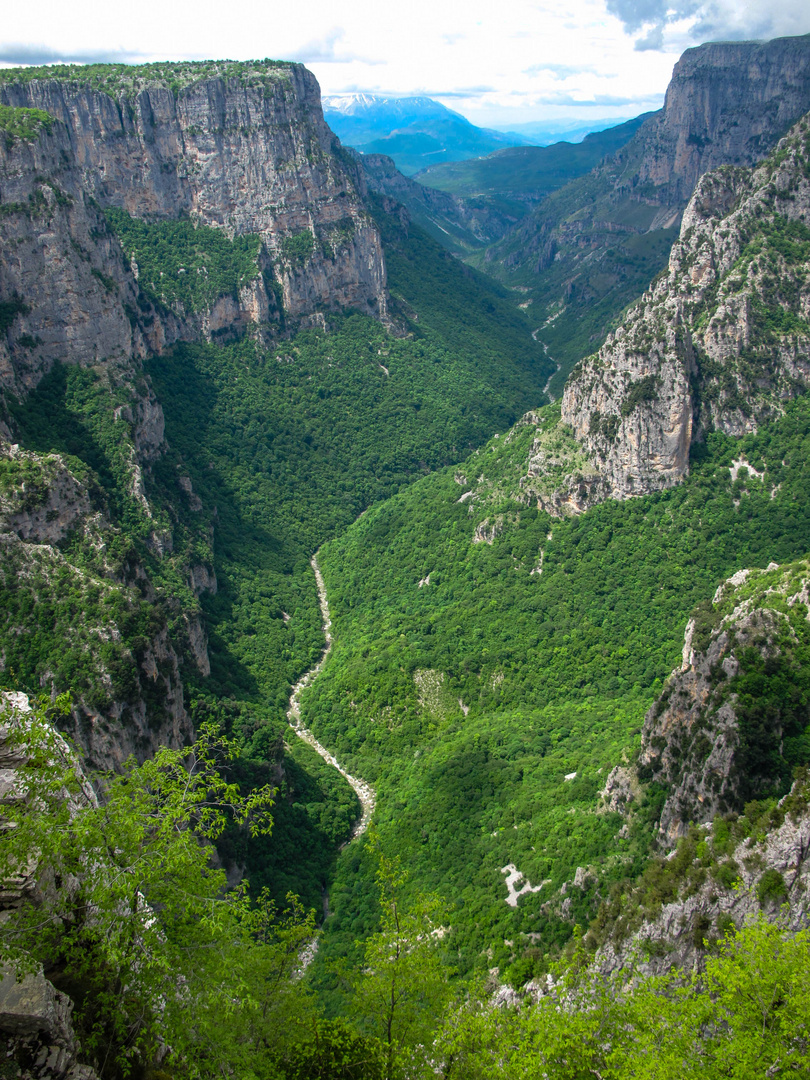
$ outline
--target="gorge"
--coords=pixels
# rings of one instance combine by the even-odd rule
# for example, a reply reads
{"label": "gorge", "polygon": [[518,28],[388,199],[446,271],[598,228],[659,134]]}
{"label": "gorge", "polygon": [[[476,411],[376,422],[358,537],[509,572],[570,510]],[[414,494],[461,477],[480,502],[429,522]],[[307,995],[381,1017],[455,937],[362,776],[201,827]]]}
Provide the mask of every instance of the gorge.
{"label": "gorge", "polygon": [[[808,870],[810,446],[810,37],[691,49],[677,65],[664,110],[645,120],[604,158],[511,220],[496,201],[418,189],[385,159],[348,153],[324,122],[316,79],[299,63],[225,61],[0,69],[0,669],[5,690],[2,768],[3,959],[7,965],[0,1006],[11,1077],[64,1080],[230,1075],[275,1078],[465,1076],[582,1076],[679,1076],[749,1052],[750,1019],[717,988],[736,979],[776,979],[761,1075],[790,1075],[806,1068]],[[64,800],[79,774],[40,752],[26,720],[68,736],[100,799],[87,818]],[[7,887],[29,857],[14,845],[28,827],[50,860],[29,898]],[[590,267],[619,259],[607,232],[640,254],[627,276],[608,273],[597,297],[579,293]],[[184,803],[184,761],[218,796]],[[417,224],[421,213],[456,230],[445,247]],[[63,929],[37,939],[34,918],[54,910]],[[302,974],[298,960],[317,932],[319,947]],[[678,1043],[703,1014],[705,1039]],[[141,829],[144,853],[123,862]],[[649,1058],[655,1037],[672,1057]]]}

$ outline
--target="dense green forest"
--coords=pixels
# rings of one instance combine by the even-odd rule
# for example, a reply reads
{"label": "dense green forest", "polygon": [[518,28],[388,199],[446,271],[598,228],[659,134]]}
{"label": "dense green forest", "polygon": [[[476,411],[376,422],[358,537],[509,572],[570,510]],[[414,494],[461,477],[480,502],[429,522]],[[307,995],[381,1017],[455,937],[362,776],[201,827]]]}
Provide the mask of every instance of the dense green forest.
{"label": "dense green forest", "polygon": [[[132,698],[132,669],[127,646],[139,656],[163,616],[183,649],[184,616],[202,610],[208,634],[211,676],[203,680],[189,661],[182,667],[190,710],[197,722],[214,717],[243,744],[244,783],[268,782],[279,759],[285,759],[284,798],[279,804],[273,843],[257,838],[248,857],[254,879],[271,886],[279,902],[291,888],[316,907],[338,842],[346,837],[355,814],[356,798],[341,777],[296,739],[285,751],[286,711],[291,683],[315,662],[323,644],[310,555],[364,512],[431,470],[457,460],[539,400],[551,366],[502,289],[464,267],[416,228],[407,230],[376,207],[388,246],[389,281],[401,328],[393,335],[372,318],[350,313],[332,316],[330,331],[306,330],[266,348],[249,336],[228,345],[185,344],[147,362],[147,372],[165,414],[168,448],[145,478],[150,514],[132,492],[132,451],[120,415],[132,394],[95,371],[57,365],[23,403],[10,403],[10,417],[20,444],[27,451],[62,454],[75,475],[87,483],[100,519],[92,532],[77,529],[58,545],[67,560],[55,581],[50,563],[35,559],[20,584],[16,563],[2,578],[2,647],[16,686],[37,691],[45,677],[97,707],[111,691]],[[148,225],[112,211],[108,215],[127,253],[137,260],[146,294],[157,304],[180,302],[196,311],[256,274],[254,238],[225,239],[221,232],[182,221]],[[194,597],[184,568],[197,563],[214,567],[217,593]],[[229,833],[220,845],[237,862],[245,859],[245,837]],[[16,461],[3,464],[6,487],[14,489],[20,469],[41,467]],[[95,626],[116,622],[122,635],[99,646]],[[17,633],[19,623],[31,609],[38,613],[38,633]],[[141,562],[157,595],[127,569]],[[130,577],[125,588],[110,583],[110,572]],[[170,548],[155,545],[159,536],[171,536]],[[159,687],[146,683],[143,690],[159,696]],[[192,484],[193,498],[178,482]]]}
{"label": "dense green forest", "polygon": [[[810,545],[810,396],[780,399],[759,432],[735,439],[712,432],[692,448],[687,479],[667,491],[552,517],[539,496],[590,465],[544,392],[558,359],[557,385],[665,259],[673,229],[647,230],[655,210],[640,200],[615,204],[592,173],[547,200],[562,222],[591,196],[626,230],[567,287],[540,221],[530,259],[502,286],[455,259],[386,198],[366,198],[383,241],[391,305],[385,323],[352,311],[315,311],[322,329],[305,328],[283,311],[279,275],[256,235],[234,236],[186,220],[138,222],[119,209],[104,215],[140,285],[137,307],[121,306],[133,329],[133,353],[82,367],[57,361],[25,396],[3,395],[0,458],[0,666],[3,688],[27,691],[34,711],[0,701],[5,770],[0,880],[16,886],[38,859],[47,885],[35,904],[13,902],[0,921],[0,962],[48,979],[74,1001],[73,1025],[99,1080],[429,1080],[735,1077],[805,1074],[810,1063],[808,938],[784,903],[792,887],[761,855],[768,838],[810,808],[810,626],[771,564],[806,595]],[[642,724],[667,708],[688,622],[696,649],[727,624],[738,601],[785,616],[772,652],[752,646],[706,676],[712,693],[739,710],[738,801],[698,827],[690,816],[676,841],[658,831],[671,790],[640,753]],[[810,233],[781,219],[751,234],[737,269],[772,266],[752,304],[757,346],[774,347],[806,324],[801,291]],[[272,62],[42,68],[0,79],[55,75],[117,96],[122,118],[143,85],[157,82],[176,95],[200,79],[222,74],[284,96],[287,67]],[[668,902],[691,900],[703,889],[749,902],[747,919],[702,914],[679,925],[700,957],[694,968],[652,978],[643,969],[668,943],[650,938],[608,975],[600,945],[621,945]],[[245,325],[133,359],[155,317],[201,316],[259,279],[279,305],[274,328]],[[327,581],[332,646],[301,700],[302,721],[351,774],[375,786],[376,811],[369,830],[350,841],[361,807],[348,779],[292,732],[287,714],[292,686],[324,656],[324,628],[313,563]],[[94,738],[147,731],[128,762],[110,755],[92,793],[62,731],[77,717]],[[0,109],[6,143],[36,137],[48,114]],[[632,777],[632,811],[620,815],[599,794],[617,764]],[[280,244],[284,268],[302,267],[320,239],[305,227]],[[10,291],[0,309],[0,334],[31,309]],[[732,593],[717,586],[745,567],[772,567]],[[653,374],[635,381],[623,402],[628,409],[655,391]],[[174,709],[170,748],[148,741]],[[552,168],[553,183],[591,147]],[[542,317],[515,309],[515,287]],[[117,284],[97,270],[111,305]],[[699,723],[692,744],[710,746]],[[762,358],[743,356],[754,377]]]}
{"label": "dense green forest", "polygon": [[[461,970],[515,965],[515,977],[545,970],[578,921],[584,925],[596,914],[597,882],[639,873],[650,849],[649,821],[656,816],[655,792],[628,835],[616,836],[622,822],[612,814],[596,814],[597,794],[611,768],[637,749],[643,715],[680,656],[685,625],[693,606],[711,597],[720,581],[740,569],[796,559],[810,548],[807,464],[810,447],[810,405],[801,398],[779,422],[739,441],[715,434],[693,454],[690,477],[678,488],[643,498],[594,506],[582,517],[556,519],[526,503],[519,485],[533,423],[493,440],[459,465],[425,478],[368,513],[322,552],[336,644],[326,668],[303,701],[305,721],[351,770],[375,782],[379,793],[378,826],[383,847],[406,858],[415,886],[438,891],[452,904],[453,950]],[[358,927],[367,918],[356,876],[370,873],[360,852],[352,852],[340,870],[319,961],[351,948]],[[563,922],[544,905],[580,865],[596,870],[586,889],[572,889],[572,915]],[[512,863],[534,884],[549,883],[510,908],[502,868]],[[761,481],[745,469],[732,481],[730,463],[741,456],[765,476]]]}
{"label": "dense green forest", "polygon": [[[376,869],[370,888],[378,916],[353,969],[342,971],[353,1002],[342,1018],[329,1020],[300,972],[302,950],[313,932],[313,921],[291,897],[282,914],[265,890],[251,897],[241,888],[226,890],[224,873],[212,865],[206,846],[234,819],[257,835],[274,829],[271,787],[255,788],[245,795],[222,774],[239,749],[210,726],[202,725],[192,751],[161,749],[154,758],[109,780],[102,804],[90,800],[70,755],[38,708],[32,716],[4,715],[7,747],[26,750],[16,778],[38,805],[34,816],[21,799],[6,806],[6,841],[0,849],[0,868],[6,879],[36,849],[54,874],[47,907],[24,905],[7,912],[0,941],[0,958],[24,975],[45,961],[50,978],[76,1001],[72,1023],[101,1080],[155,1072],[168,1077],[261,1076],[273,1080],[392,1080],[440,1075],[448,1078],[533,1077],[579,1080],[595,1075],[612,1080],[674,1080],[684,1074],[739,1078],[805,1072],[809,1062],[807,1033],[810,974],[807,930],[791,935],[762,916],[705,944],[705,963],[698,969],[657,978],[642,977],[633,964],[612,979],[594,967],[580,933],[551,977],[557,992],[516,1006],[491,1002],[492,981],[459,984],[446,960],[442,922],[447,912],[437,894],[404,894],[406,876],[399,862],[383,856],[374,837],[369,849]],[[683,844],[674,862],[693,865],[694,848]],[[50,712],[70,704],[60,697]]]}

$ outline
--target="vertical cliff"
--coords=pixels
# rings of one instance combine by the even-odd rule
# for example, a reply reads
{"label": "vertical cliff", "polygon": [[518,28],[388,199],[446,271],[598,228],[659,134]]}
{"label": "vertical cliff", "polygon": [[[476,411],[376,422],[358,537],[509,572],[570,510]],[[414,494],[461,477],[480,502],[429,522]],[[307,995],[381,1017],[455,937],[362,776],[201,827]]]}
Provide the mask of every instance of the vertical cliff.
{"label": "vertical cliff", "polygon": [[660,489],[678,482],[687,472],[691,442],[713,429],[735,436],[756,430],[760,422],[779,414],[786,401],[810,385],[810,294],[807,283],[810,249],[810,120],[804,118],[756,171],[728,167],[703,176],[684,215],[680,240],[672,250],[668,270],[630,312],[596,355],[581,362],[567,384],[562,403],[562,419],[588,453],[610,496],[619,498]]}
{"label": "vertical cliff", "polygon": [[86,190],[103,206],[117,206],[134,217],[155,221],[188,215],[195,222],[224,229],[229,235],[255,233],[263,239],[261,264],[281,284],[286,312],[295,319],[347,306],[384,317],[386,312],[385,267],[379,234],[363,207],[363,176],[324,123],[317,80],[301,65],[267,62],[253,64],[192,64],[105,69],[85,79],[79,69],[70,69],[70,78],[53,78],[50,68],[4,74],[0,102],[11,106],[42,109],[58,121],[61,147],[70,163],[81,171]]}
{"label": "vertical cliff", "polygon": [[[642,149],[637,171],[630,186],[652,184],[658,189],[653,196],[660,202],[683,203],[689,198],[702,174],[725,164],[751,165],[760,160],[787,129],[810,107],[810,35],[762,42],[734,42],[710,43],[685,51],[674,68],[662,111],[648,120],[636,138]],[[635,154],[636,147],[627,147],[628,160]]]}

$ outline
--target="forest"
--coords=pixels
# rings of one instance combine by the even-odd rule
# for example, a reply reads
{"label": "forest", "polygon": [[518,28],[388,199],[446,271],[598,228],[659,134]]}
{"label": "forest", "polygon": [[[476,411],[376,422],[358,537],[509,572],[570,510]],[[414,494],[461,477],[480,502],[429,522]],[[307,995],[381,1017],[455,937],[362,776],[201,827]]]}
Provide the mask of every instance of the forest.
{"label": "forest", "polygon": [[[386,323],[355,310],[319,311],[308,326],[282,317],[273,335],[248,326],[178,340],[137,363],[54,364],[27,393],[3,395],[0,512],[18,527],[4,536],[0,580],[0,652],[3,690],[28,694],[32,711],[3,698],[4,798],[0,880],[13,883],[33,863],[45,882],[35,904],[11,904],[0,925],[0,960],[22,978],[43,975],[73,1002],[73,1027],[98,1080],[312,1080],[671,1078],[803,1075],[810,1065],[810,950],[788,901],[793,882],[766,864],[770,837],[804,827],[810,805],[810,625],[779,591],[787,575],[805,583],[810,549],[810,402],[797,376],[765,424],[737,437],[706,429],[690,448],[688,474],[678,486],[622,501],[593,501],[583,513],[552,512],[543,484],[583,486],[590,463],[549,394],[622,316],[622,308],[664,263],[674,229],[629,233],[610,250],[611,282],[594,273],[578,327],[539,334],[510,289],[455,259],[386,198],[369,194],[364,205],[384,245],[390,305]],[[282,309],[284,273],[303,273],[313,255],[338,258],[313,228],[292,230],[271,259],[258,234],[233,235],[190,219],[141,220],[107,206],[97,228],[137,278],[139,303],[122,317],[135,333],[159,318],[200,316],[259,281]],[[746,603],[766,629],[735,641],[739,658],[708,673],[719,708],[738,708],[741,735],[735,804],[663,838],[662,812],[709,720],[688,747],[675,745],[675,779],[665,783],[642,756],[642,732],[669,707],[687,649],[706,648]],[[810,233],[785,218],[750,236],[734,272],[773,267],[751,312],[757,347],[792,348],[807,330],[800,297]],[[320,673],[301,695],[302,722],[350,774],[374,786],[378,806],[370,829],[351,839],[361,809],[351,784],[289,726],[291,688],[324,657],[326,638],[312,558],[325,579],[332,644]],[[176,95],[223,65],[88,66],[89,85],[131,101],[143,80],[156,78]],[[104,750],[117,723],[144,733],[134,755],[84,777],[66,732],[76,716]],[[627,959],[633,935],[672,905],[690,905],[676,932],[700,958],[691,967],[651,970],[675,945],[649,935]],[[32,139],[48,120],[16,110],[0,119],[7,140]],[[142,752],[168,710],[188,720],[175,745]],[[633,381],[620,409],[625,418],[660,393],[654,374]],[[696,897],[746,902],[747,919],[705,918]],[[631,811],[609,801],[609,778],[619,768],[632,778]],[[10,333],[27,305],[16,293],[0,307],[0,332]],[[271,62],[227,68],[235,79],[276,78]],[[150,451],[138,456],[146,415],[166,422]],[[765,610],[785,623],[772,651]],[[552,463],[538,481],[532,465],[541,450]],[[91,272],[111,297],[119,287],[96,268]],[[748,589],[741,571],[764,570]]]}

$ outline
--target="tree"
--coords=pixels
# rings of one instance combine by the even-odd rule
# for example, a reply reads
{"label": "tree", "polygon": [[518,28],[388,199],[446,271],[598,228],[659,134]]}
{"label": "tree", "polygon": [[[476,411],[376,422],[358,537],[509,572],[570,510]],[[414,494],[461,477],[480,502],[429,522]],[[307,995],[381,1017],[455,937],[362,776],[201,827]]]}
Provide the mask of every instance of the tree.
{"label": "tree", "polygon": [[[133,1063],[169,1054],[198,1076],[218,1071],[223,1057],[240,1057],[247,1042],[270,1060],[298,1017],[305,1023],[304,995],[291,978],[303,942],[313,934],[313,922],[290,897],[289,911],[281,920],[266,893],[251,901],[246,886],[227,892],[225,874],[212,863],[212,844],[231,818],[255,834],[270,831],[273,792],[268,786],[243,796],[224,774],[237,748],[210,727],[203,727],[193,747],[183,750],[162,749],[143,765],[127,762],[121,774],[104,778],[102,796],[98,801],[69,748],[40,711],[7,707],[3,716],[6,750],[17,762],[13,799],[4,802],[0,854],[0,879],[7,881],[35,863],[38,892],[36,900],[11,911],[0,929],[0,960],[24,970],[41,964],[77,1005],[75,1016],[83,1047],[103,1077],[126,1073]],[[279,1009],[286,1009],[287,1027],[279,1023]]]}
{"label": "tree", "polygon": [[[376,875],[381,913],[379,930],[365,944],[362,970],[353,973],[356,1009],[363,1029],[383,1042],[385,1056],[384,1075],[386,1080],[402,1075],[415,1076],[432,1056],[434,1037],[451,996],[447,967],[442,963],[441,950],[443,905],[436,895],[419,894],[411,901],[403,900],[403,888],[406,878],[397,861],[390,860],[378,849],[379,866]],[[373,832],[370,841],[377,842]]]}

